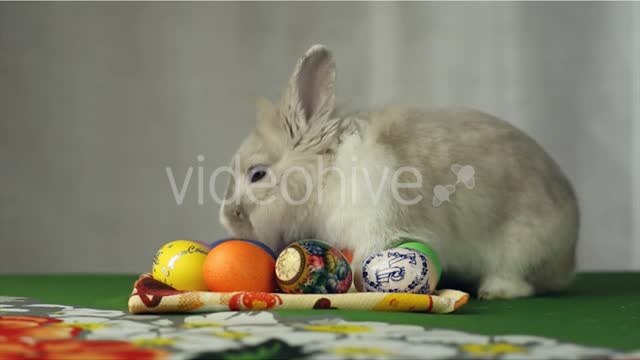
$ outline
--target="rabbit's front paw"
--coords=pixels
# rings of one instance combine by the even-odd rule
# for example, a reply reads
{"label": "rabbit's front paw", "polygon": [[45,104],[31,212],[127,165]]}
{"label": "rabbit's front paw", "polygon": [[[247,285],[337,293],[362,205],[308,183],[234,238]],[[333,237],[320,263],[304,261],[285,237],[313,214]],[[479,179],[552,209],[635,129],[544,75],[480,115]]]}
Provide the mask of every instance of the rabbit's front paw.
{"label": "rabbit's front paw", "polygon": [[482,281],[478,291],[478,298],[483,299],[507,299],[523,297],[527,297],[533,295],[534,291],[533,287],[529,283],[524,280],[515,278],[508,278],[500,276],[489,276]]}

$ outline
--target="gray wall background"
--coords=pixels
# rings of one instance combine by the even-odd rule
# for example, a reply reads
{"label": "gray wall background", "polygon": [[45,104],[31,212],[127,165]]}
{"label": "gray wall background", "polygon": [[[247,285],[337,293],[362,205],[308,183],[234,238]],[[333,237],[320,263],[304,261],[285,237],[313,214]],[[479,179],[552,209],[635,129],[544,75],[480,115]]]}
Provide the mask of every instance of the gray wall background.
{"label": "gray wall background", "polygon": [[155,249],[168,240],[186,238],[212,241],[225,235],[217,220],[218,205],[208,197],[199,205],[195,172],[183,204],[177,206],[164,168],[171,167],[180,186],[188,168],[201,166],[207,176],[217,167],[227,163],[239,143],[254,124],[254,96],[279,97],[295,61],[311,44],[321,42],[333,49],[338,63],[338,97],[347,110],[391,103],[431,106],[458,105],[472,106],[507,119],[536,137],[568,173],[580,195],[583,220],[578,266],[584,270],[640,269],[640,3],[529,3],[507,3],[0,3],[0,273],[49,272],[139,272],[149,270]]}

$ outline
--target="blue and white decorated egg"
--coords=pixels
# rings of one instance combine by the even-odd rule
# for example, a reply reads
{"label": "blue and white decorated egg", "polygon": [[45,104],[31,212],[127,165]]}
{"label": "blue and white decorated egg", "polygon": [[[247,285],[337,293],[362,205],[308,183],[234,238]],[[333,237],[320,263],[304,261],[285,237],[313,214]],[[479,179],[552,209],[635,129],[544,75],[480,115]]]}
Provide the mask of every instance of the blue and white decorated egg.
{"label": "blue and white decorated egg", "polygon": [[400,247],[396,247],[391,249],[385,250],[366,258],[362,267],[362,277],[364,290],[371,292],[410,293],[428,294],[435,290],[440,274],[436,264],[424,254],[413,249]]}

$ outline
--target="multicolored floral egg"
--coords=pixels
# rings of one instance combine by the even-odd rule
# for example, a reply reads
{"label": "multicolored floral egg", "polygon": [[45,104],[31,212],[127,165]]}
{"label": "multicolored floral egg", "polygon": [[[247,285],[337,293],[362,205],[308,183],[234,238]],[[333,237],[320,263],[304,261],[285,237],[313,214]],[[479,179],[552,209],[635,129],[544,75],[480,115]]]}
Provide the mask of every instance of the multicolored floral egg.
{"label": "multicolored floral egg", "polygon": [[280,290],[286,293],[298,294],[311,293],[345,293],[350,289],[352,282],[352,271],[348,261],[341,251],[322,241],[311,239],[306,239],[293,243],[283,250],[277,258],[275,267],[276,277]]}

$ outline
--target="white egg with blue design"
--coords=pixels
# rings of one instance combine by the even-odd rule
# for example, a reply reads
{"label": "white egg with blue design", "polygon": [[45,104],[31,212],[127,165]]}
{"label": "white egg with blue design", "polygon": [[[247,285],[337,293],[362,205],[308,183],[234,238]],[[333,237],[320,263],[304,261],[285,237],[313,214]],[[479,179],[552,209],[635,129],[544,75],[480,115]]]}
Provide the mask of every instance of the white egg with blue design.
{"label": "white egg with blue design", "polygon": [[439,279],[439,274],[433,261],[422,253],[413,249],[400,247],[396,247],[391,249],[385,250],[369,257],[363,262],[362,271],[363,286],[366,291],[373,292],[406,293],[429,294],[435,290]]}

